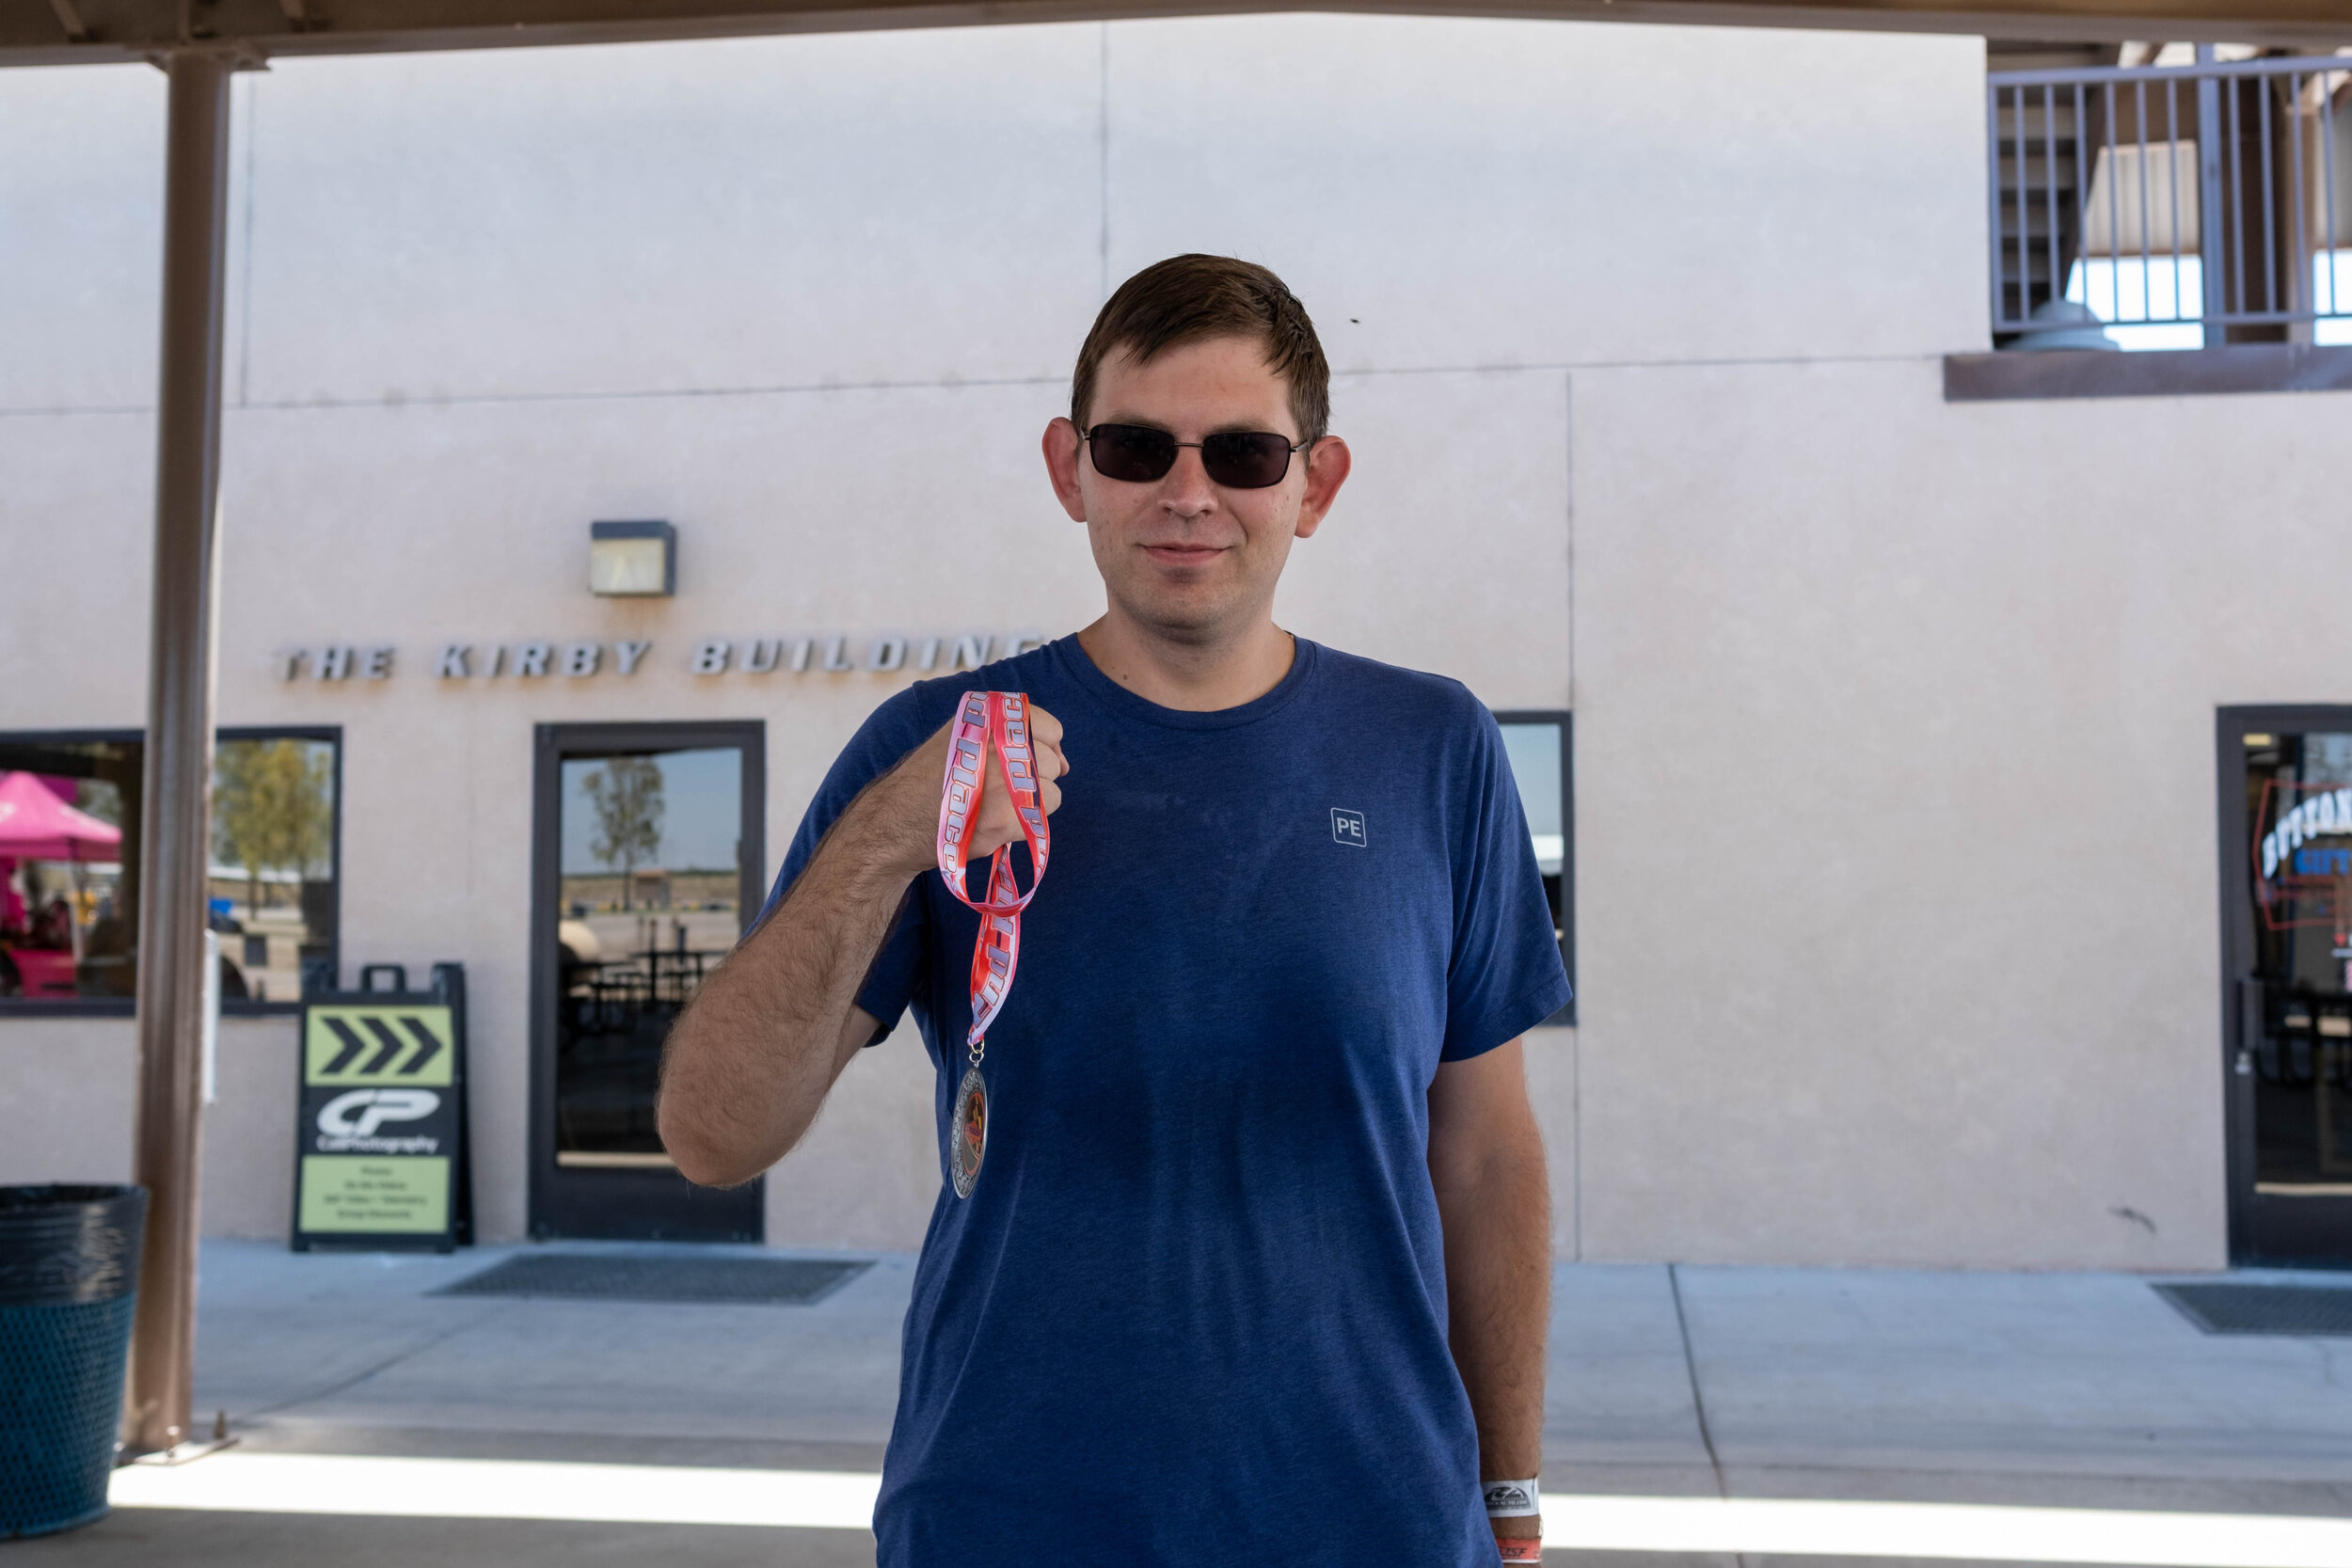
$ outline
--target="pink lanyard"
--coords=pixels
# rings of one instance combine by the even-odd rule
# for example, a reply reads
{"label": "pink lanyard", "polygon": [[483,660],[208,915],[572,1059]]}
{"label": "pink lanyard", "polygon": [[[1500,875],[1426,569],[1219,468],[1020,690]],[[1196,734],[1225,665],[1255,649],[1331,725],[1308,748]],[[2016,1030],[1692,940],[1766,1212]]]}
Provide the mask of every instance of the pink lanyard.
{"label": "pink lanyard", "polygon": [[[1029,730],[1027,698],[1020,692],[972,691],[965,694],[949,740],[937,839],[937,864],[949,892],[982,916],[969,980],[972,1021],[966,1044],[975,1069],[984,1056],[984,1034],[1001,1008],[1014,978],[1020,947],[1020,913],[1035,894],[1050,855],[1050,829],[1041,804]],[[968,895],[965,874],[967,849],[976,832],[992,744],[1004,760],[1004,777],[1033,865],[1031,887],[1025,893],[1017,890],[1009,843],[993,851],[985,897],[976,901]]]}

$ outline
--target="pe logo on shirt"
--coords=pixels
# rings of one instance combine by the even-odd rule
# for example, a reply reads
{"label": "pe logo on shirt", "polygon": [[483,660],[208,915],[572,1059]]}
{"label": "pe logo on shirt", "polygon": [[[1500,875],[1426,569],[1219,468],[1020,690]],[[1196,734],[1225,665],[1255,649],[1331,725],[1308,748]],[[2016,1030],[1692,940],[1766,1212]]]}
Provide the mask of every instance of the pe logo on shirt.
{"label": "pe logo on shirt", "polygon": [[1365,819],[1362,812],[1335,807],[1331,809],[1332,832],[1335,842],[1368,848]]}

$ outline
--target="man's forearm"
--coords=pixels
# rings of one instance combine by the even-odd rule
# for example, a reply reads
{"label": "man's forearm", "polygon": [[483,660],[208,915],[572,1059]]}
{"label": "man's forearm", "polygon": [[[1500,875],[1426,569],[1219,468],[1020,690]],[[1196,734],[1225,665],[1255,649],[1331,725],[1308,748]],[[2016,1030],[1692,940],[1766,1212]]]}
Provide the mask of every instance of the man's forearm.
{"label": "man's forearm", "polygon": [[[1530,1117],[1523,1130],[1496,1140],[1450,1170],[1435,1172],[1443,1227],[1451,1347],[1471,1405],[1479,1440],[1482,1481],[1528,1479],[1540,1473],[1549,1275],[1549,1191],[1540,1135]],[[1496,1519],[1500,1536],[1533,1528],[1534,1520]]]}
{"label": "man's forearm", "polygon": [[805,1132],[846,1059],[843,1033],[860,984],[889,930],[918,868],[908,865],[903,838],[868,794],[845,813],[773,916],[710,975],[675,1026],[665,1048],[659,1122],[665,1147],[689,1179],[707,1185],[748,1180],[782,1157]]}

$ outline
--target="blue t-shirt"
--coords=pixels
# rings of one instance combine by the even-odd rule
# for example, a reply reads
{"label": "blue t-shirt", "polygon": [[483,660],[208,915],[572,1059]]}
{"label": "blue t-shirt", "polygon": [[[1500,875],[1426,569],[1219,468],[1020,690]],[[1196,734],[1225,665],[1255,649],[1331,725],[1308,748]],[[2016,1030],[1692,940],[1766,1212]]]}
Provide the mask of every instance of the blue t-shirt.
{"label": "blue t-shirt", "polygon": [[[1427,1166],[1427,1090],[1438,1062],[1477,1056],[1547,1019],[1570,994],[1527,828],[1495,721],[1461,685],[1298,642],[1291,670],[1271,692],[1234,709],[1194,713],[1156,706],[1107,679],[1073,638],[893,696],[864,725],[820,787],[783,865],[771,909],[857,792],[946,723],[967,689],[1020,689],[1063,722],[1069,763],[1046,879],[1024,918],[1017,980],[986,1041],[986,1154],[970,1198],[944,1185],[928,1228],[904,1330],[900,1396],[875,1519],[883,1568],[1393,1563],[1492,1564],[1471,1411],[1448,1348],[1440,1224]],[[887,1028],[912,1005],[933,1065],[943,1176],[952,1097],[963,1071],[975,915],[930,871],[919,878],[857,997]]]}

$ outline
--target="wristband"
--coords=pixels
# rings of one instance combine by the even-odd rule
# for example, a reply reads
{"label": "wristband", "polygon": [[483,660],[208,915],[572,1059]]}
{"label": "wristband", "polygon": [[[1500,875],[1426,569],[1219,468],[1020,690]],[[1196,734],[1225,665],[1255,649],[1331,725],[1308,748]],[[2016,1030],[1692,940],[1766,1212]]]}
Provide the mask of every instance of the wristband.
{"label": "wristband", "polygon": [[1540,1491],[1538,1479],[1519,1481],[1489,1481],[1481,1483],[1486,1511],[1489,1517],[1513,1517],[1536,1515],[1540,1513]]}
{"label": "wristband", "polygon": [[1540,1538],[1498,1538],[1497,1543],[1501,1561],[1505,1564],[1540,1564],[1542,1560],[1542,1543]]}

